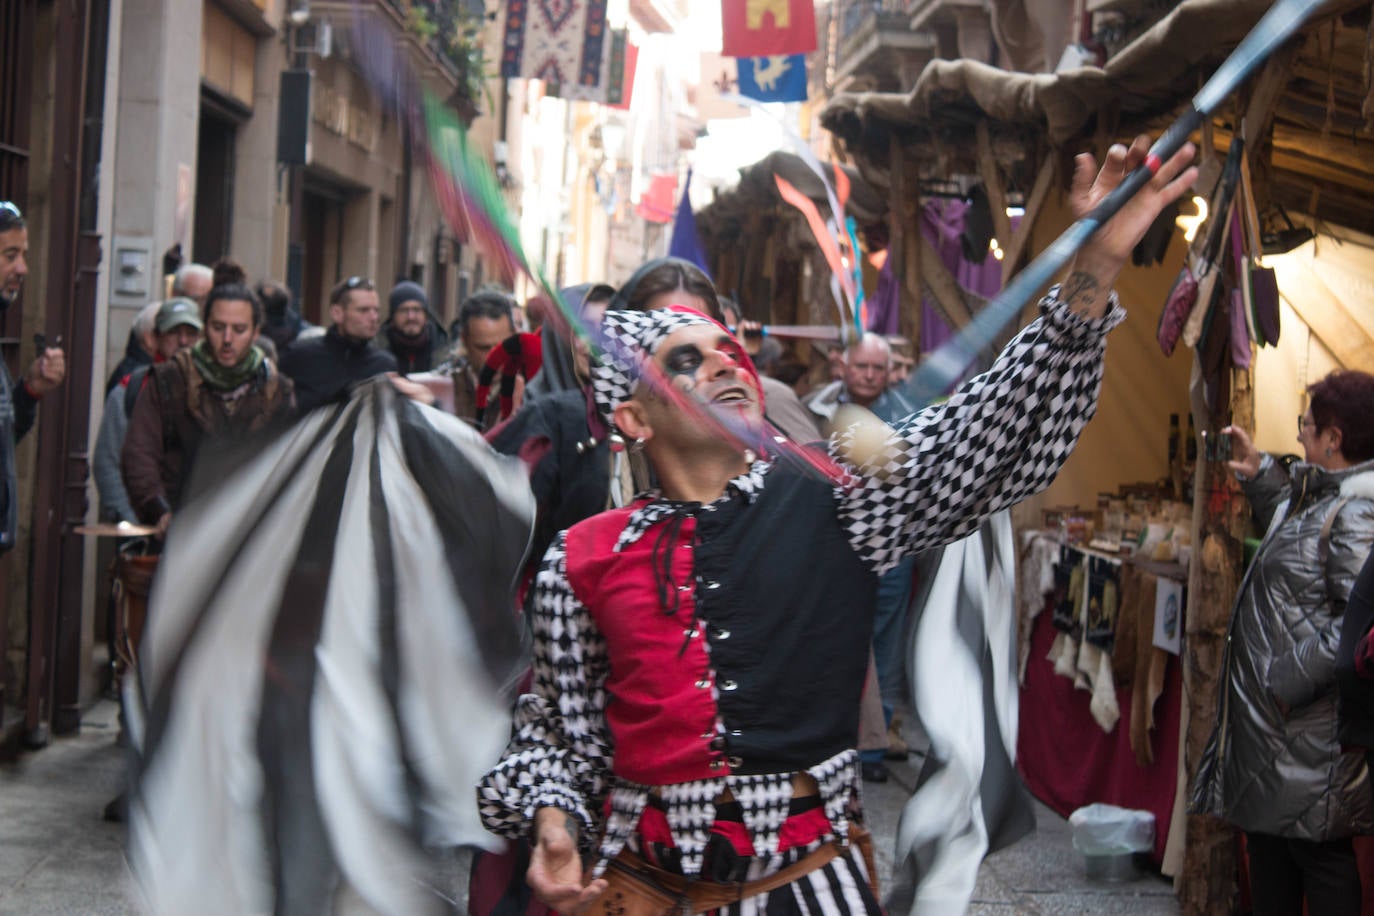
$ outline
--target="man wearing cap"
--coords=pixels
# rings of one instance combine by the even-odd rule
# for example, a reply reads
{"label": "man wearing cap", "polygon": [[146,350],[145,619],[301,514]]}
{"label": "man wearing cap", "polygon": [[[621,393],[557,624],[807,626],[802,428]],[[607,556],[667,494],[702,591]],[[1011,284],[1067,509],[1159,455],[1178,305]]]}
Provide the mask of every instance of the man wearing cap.
{"label": "man wearing cap", "polygon": [[[100,500],[101,520],[137,522],[138,516],[130,502],[122,477],[121,457],[129,422],[139,392],[146,381],[151,365],[145,365],[122,377],[107,396],[92,460],[92,469]],[[151,340],[152,366],[170,360],[178,351],[195,344],[203,327],[195,301],[182,297],[168,300],[157,306],[154,317]]]}
{"label": "man wearing cap", "polygon": [[[870,866],[862,854],[856,718],[868,660],[878,577],[905,556],[964,537],[986,516],[1049,485],[1094,410],[1102,377],[1105,336],[1125,315],[1110,288],[1134,245],[1162,209],[1196,180],[1187,146],[1079,252],[1066,280],[1041,302],[1041,316],[1013,339],[993,366],[946,399],[888,427],[877,421],[840,431],[815,458],[831,470],[823,475],[807,463],[749,451],[764,444],[760,387],[745,351],[723,326],[682,306],[650,313],[608,312],[602,324],[605,360],[593,372],[599,412],[651,464],[660,488],[563,531],[548,549],[529,596],[535,682],[519,704],[506,756],[478,785],[478,805],[488,830],[533,843],[528,879],[537,897],[560,912],[612,912],[628,891],[630,868],[661,889],[668,903],[687,895],[692,911],[880,914]],[[1128,150],[1114,146],[1095,182],[1090,155],[1078,160],[1072,198],[1076,212],[1085,213],[1144,159],[1149,143],[1142,137]],[[581,853],[594,854],[593,879],[584,878]]]}
{"label": "man wearing cap", "polygon": [[[15,544],[18,512],[18,486],[14,451],[17,444],[34,424],[39,400],[62,383],[65,375],[65,358],[62,349],[48,347],[39,353],[16,387],[4,364],[0,360],[0,553],[10,550]],[[19,298],[27,273],[28,239],[26,225],[20,209],[10,201],[0,201],[0,314]]]}
{"label": "man wearing cap", "polygon": [[380,349],[390,352],[395,358],[402,376],[427,372],[440,364],[447,357],[449,338],[429,309],[427,294],[419,284],[409,281],[395,284],[389,295],[389,317],[382,327],[376,342]]}

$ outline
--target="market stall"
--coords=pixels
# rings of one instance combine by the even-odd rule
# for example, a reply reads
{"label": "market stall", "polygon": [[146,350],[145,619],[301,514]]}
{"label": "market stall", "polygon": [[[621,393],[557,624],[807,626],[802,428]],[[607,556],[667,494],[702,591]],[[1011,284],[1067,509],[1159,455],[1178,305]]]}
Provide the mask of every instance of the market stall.
{"label": "market stall", "polygon": [[1153,813],[1156,827],[1153,860],[1162,865],[1169,845],[1181,852],[1183,840],[1178,812],[1178,771],[1182,684],[1179,659],[1185,568],[1181,562],[1155,562],[1147,557],[1174,552],[1166,542],[1163,549],[1142,550],[1139,559],[1068,544],[1061,531],[1029,531],[1022,535],[1020,649],[1021,713],[1016,766],[1033,794],[1063,816],[1095,801]]}
{"label": "market stall", "polygon": [[[1140,704],[1136,681],[1081,691],[1046,658],[1065,634],[1043,615],[1026,631],[1029,638],[1021,720],[1021,770],[1031,787],[1059,811],[1077,801],[1110,801],[1170,814],[1160,830],[1176,820],[1178,787],[1185,786],[1215,719],[1218,675],[1231,607],[1244,567],[1242,544],[1250,533],[1248,507],[1220,457],[1208,461],[1202,437],[1232,423],[1253,431],[1261,449],[1295,452],[1293,418],[1302,412],[1305,387],[1338,366],[1369,369],[1374,359],[1374,202],[1373,95],[1365,64],[1371,25],[1368,3],[1324,3],[1297,40],[1278,52],[1196,139],[1205,152],[1197,197],[1215,212],[1194,243],[1184,239],[1184,228],[1202,222],[1185,206],[1160,261],[1128,268],[1117,285],[1129,319],[1112,334],[1098,412],[1051,490],[1017,512],[1018,529],[1039,528],[1045,508],[1068,506],[1081,518],[1096,515],[1097,496],[1132,481],[1154,482],[1189,500],[1188,539],[1192,555],[1179,658],[1167,658],[1154,711],[1150,761],[1142,764],[1126,715],[1108,731],[1094,715],[1094,702],[1135,710]],[[926,196],[961,177],[978,179],[994,201],[1025,201],[1022,229],[997,226],[1008,275],[1056,237],[1070,221],[1063,195],[1071,155],[1160,130],[1269,3],[1184,0],[1112,53],[1106,63],[1049,74],[1012,73],[970,61],[935,61],[908,94],[838,96],[821,116],[861,174],[893,200],[893,245],[912,337],[921,338],[920,305],[938,283],[939,271],[919,242],[918,216]],[[1178,890],[1187,913],[1223,912],[1236,900],[1236,841],[1230,828],[1210,818],[1189,818]],[[1159,317],[1185,261],[1225,276],[1195,317],[1207,330],[1162,347]],[[1202,456],[1182,475],[1170,460],[1169,417],[1192,415],[1195,433],[1182,437]],[[1281,333],[1267,336],[1259,325],[1246,281],[1260,272],[1278,288],[1268,306]],[[1232,138],[1245,135],[1238,156],[1250,188],[1223,168]]]}

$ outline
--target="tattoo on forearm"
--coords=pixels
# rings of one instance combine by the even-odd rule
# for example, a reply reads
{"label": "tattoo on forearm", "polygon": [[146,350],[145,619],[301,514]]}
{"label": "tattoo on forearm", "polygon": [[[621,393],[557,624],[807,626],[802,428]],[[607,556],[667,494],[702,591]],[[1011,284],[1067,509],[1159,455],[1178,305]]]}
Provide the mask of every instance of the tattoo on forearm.
{"label": "tattoo on forearm", "polygon": [[1069,308],[1079,310],[1087,308],[1097,301],[1099,292],[1099,284],[1095,277],[1087,273],[1076,271],[1069,276],[1061,286],[1060,293],[1060,298]]}
{"label": "tattoo on forearm", "polygon": [[[580,822],[577,817],[564,811],[564,828],[571,838],[576,844],[580,831]],[[532,837],[533,843],[538,844],[544,833],[537,823]],[[544,829],[556,829],[546,825]]]}

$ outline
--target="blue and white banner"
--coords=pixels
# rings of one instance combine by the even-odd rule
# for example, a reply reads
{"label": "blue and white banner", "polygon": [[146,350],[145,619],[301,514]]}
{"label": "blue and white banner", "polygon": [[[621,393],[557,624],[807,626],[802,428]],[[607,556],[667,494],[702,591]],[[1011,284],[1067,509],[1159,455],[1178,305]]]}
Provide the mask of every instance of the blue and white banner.
{"label": "blue and white banner", "polygon": [[739,91],[743,95],[763,102],[779,102],[804,101],[807,97],[807,78],[804,54],[748,57],[737,58]]}

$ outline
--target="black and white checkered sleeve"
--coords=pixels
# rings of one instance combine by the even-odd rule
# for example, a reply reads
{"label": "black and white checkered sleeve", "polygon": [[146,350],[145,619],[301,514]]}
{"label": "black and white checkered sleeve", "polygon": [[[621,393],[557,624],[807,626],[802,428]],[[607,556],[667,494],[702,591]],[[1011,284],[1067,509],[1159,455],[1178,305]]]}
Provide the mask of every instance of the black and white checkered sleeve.
{"label": "black and white checkered sleeve", "polygon": [[1011,341],[988,371],[966,382],[948,399],[893,424],[878,443],[864,443],[856,427],[836,434],[829,445],[837,460],[859,452],[872,455],[859,466],[849,465],[856,479],[836,490],[840,516],[855,550],[878,573],[893,567],[902,557],[966,537],[986,517],[1045,488],[1053,480],[1094,413],[1102,380],[1105,334],[1126,317],[1113,292],[1106,316],[1090,320],[1074,314],[1058,298],[1055,286],[1040,304],[1041,315]]}
{"label": "black and white checkered sleeve", "polygon": [[598,832],[600,804],[609,788],[613,743],[604,717],[607,652],[604,640],[585,607],[572,591],[566,576],[565,534],[561,532],[546,554],[532,586],[528,609],[533,635],[533,691],[517,700],[511,739],[499,764],[482,779],[477,788],[480,815],[488,831],[513,839],[528,836],[536,809],[553,806],[573,814],[583,822],[582,841],[590,849]]}

